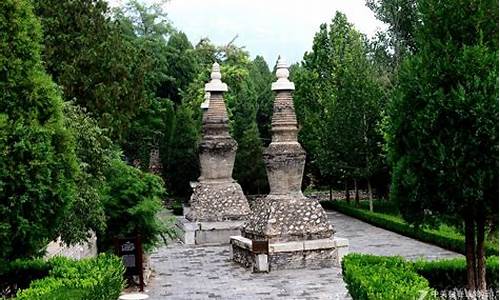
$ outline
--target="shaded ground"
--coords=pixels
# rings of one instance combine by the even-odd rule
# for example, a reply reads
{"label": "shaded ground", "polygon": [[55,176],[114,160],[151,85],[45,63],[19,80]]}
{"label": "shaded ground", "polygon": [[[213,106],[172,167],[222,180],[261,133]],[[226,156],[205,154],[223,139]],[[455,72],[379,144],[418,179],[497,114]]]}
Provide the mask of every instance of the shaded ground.
{"label": "shaded ground", "polygon": [[[262,299],[346,299],[350,298],[343,282],[340,268],[277,271],[267,274],[255,274],[229,261],[229,246],[193,247],[178,244],[174,244],[167,247],[161,247],[151,255],[152,266],[155,270],[155,275],[147,289],[150,299]],[[432,259],[457,257],[459,254],[403,236],[371,225],[336,212],[329,211],[328,215],[336,231],[336,236],[349,238],[350,252],[354,252],[381,255],[399,255],[409,259],[423,258]]]}

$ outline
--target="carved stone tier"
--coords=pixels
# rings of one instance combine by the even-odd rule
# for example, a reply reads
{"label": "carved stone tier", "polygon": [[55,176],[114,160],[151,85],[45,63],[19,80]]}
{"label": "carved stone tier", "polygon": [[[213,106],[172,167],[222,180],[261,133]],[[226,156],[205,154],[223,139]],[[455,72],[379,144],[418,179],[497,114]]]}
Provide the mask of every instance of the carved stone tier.
{"label": "carved stone tier", "polygon": [[190,201],[190,209],[185,215],[185,220],[178,221],[178,226],[183,230],[185,243],[229,243],[229,237],[239,231],[241,221],[246,219],[251,210],[239,184],[232,178],[232,174],[237,147],[237,142],[229,135],[228,117],[222,93],[227,90],[227,85],[221,81],[219,65],[215,63],[212,70],[210,82],[204,86],[207,93],[207,98],[203,105],[206,109],[203,116],[203,137],[199,146],[201,174],[194,188]]}

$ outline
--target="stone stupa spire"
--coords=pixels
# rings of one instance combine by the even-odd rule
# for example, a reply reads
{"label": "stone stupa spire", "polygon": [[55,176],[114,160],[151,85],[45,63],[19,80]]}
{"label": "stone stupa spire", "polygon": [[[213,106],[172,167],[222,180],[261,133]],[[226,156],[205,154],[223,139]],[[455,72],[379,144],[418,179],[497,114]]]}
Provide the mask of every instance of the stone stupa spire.
{"label": "stone stupa spire", "polygon": [[[298,128],[293,102],[292,92],[295,88],[293,83],[288,80],[289,73],[287,63],[281,57],[277,63],[276,75],[278,80],[272,84],[272,90],[276,92],[272,120],[272,141],[263,153],[271,192],[266,197],[255,202],[250,215],[242,230],[242,235],[231,239],[233,260],[246,266],[252,266],[255,271],[266,271],[277,269],[300,268],[310,266],[324,266],[339,265],[341,256],[347,245],[347,241],[343,239],[333,239],[334,230],[328,219],[326,214],[318,201],[306,198],[302,193],[301,186],[305,163],[306,153],[297,140]],[[267,249],[260,248],[262,243],[267,244]]]}
{"label": "stone stupa spire", "polygon": [[229,121],[223,95],[228,89],[227,85],[223,83],[219,63],[214,63],[212,67],[211,80],[205,84],[205,91],[208,97],[208,106],[203,115],[203,137],[199,146],[200,168],[201,173],[190,200],[191,208],[186,217],[189,221],[217,222],[231,220],[243,220],[250,212],[248,203],[239,184],[232,178],[232,174],[237,147],[237,142],[229,135]]}

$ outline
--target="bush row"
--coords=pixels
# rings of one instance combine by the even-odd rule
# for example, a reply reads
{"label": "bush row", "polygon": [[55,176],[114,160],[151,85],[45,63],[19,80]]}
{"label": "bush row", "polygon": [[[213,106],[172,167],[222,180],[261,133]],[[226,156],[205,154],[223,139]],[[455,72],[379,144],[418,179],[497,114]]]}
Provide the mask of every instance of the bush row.
{"label": "bush row", "polygon": [[51,268],[50,264],[46,261],[42,259],[19,259],[9,262],[2,261],[0,264],[0,297],[9,297],[15,295],[16,291],[20,289],[24,289],[28,287],[32,281],[47,276]]}
{"label": "bush row", "polygon": [[[448,290],[456,288],[465,288],[467,284],[466,261],[464,258],[457,258],[455,259],[451,259],[431,261],[418,261],[413,263],[416,272],[427,279],[431,287],[437,290]],[[499,278],[498,275],[499,267],[498,256],[489,256],[486,262],[486,272],[487,284],[489,288],[498,289],[498,282]]]}
{"label": "bush row", "polygon": [[430,287],[428,281],[413,270],[411,265],[405,261],[400,257],[390,257],[390,258],[367,255],[356,254],[352,253],[344,257],[342,261],[342,271],[344,280],[351,296],[355,300],[373,300],[378,299],[382,300],[391,299],[433,299],[433,291]]}
{"label": "bush row", "polygon": [[[353,299],[364,299],[437,299],[438,292],[449,290],[466,288],[466,263],[464,258],[446,260],[409,262],[400,257],[386,257],[358,254],[353,253],[344,257],[342,261],[342,269],[344,280]],[[487,278],[488,288],[498,291],[498,257],[491,256],[487,262]]]}
{"label": "bush row", "polygon": [[[418,229],[408,224],[402,219],[400,217],[396,216],[373,212],[353,207],[346,203],[338,201],[324,201],[320,203],[324,208],[333,209],[345,214],[356,218],[376,226],[398,233],[418,240],[436,245],[446,249],[460,253],[465,254],[465,241],[463,237],[459,237],[441,234],[435,231],[431,231],[423,229]],[[487,256],[498,256],[498,245],[486,243],[485,250]]]}
{"label": "bush row", "polygon": [[[42,278],[34,280],[27,289],[20,290],[17,294],[17,300],[56,300],[60,299],[89,300],[116,300],[120,294],[124,286],[124,267],[119,257],[107,254],[100,254],[98,257],[79,260],[74,260],[62,257],[53,258],[43,264],[37,260],[34,264],[36,269],[47,271],[47,275]],[[11,275],[15,266],[10,271]]]}

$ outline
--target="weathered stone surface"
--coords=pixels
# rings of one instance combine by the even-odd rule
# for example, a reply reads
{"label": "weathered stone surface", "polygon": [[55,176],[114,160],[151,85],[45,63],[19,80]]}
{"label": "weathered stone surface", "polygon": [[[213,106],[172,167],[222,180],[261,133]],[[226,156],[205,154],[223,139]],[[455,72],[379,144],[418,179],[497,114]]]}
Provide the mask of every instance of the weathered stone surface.
{"label": "weathered stone surface", "polygon": [[241,228],[244,221],[205,222],[197,222],[199,221],[192,222],[182,217],[178,217],[176,225],[181,231],[180,237],[184,244],[191,245],[225,244],[228,244],[231,236],[235,236],[241,234]]}
{"label": "weathered stone surface", "polygon": [[330,238],[333,234],[333,227],[328,221],[327,217],[323,209],[318,202],[299,195],[297,197],[289,196],[279,196],[271,195],[266,198],[257,200],[247,222],[244,227],[243,231],[243,235],[250,239],[267,239],[271,242],[289,241],[319,239]]}
{"label": "weathered stone surface", "polygon": [[91,235],[87,241],[70,246],[65,245],[59,238],[55,241],[50,242],[47,246],[45,258],[50,258],[56,256],[62,256],[76,259],[80,259],[90,257],[95,257],[97,254],[97,241],[95,233],[92,232]]}
{"label": "weathered stone surface", "polygon": [[237,148],[237,144],[229,134],[228,118],[223,96],[223,92],[228,90],[226,84],[222,82],[219,65],[214,63],[211,75],[211,81],[205,85],[205,90],[208,94],[208,107],[203,116],[203,137],[199,146],[201,174],[190,199],[190,211],[185,215],[187,219],[194,222],[199,221],[212,221],[243,220],[251,212],[248,203],[239,184],[232,178],[232,174]]}
{"label": "weathered stone surface", "polygon": [[240,185],[234,181],[228,182],[206,182],[202,181],[195,187],[190,200],[191,207],[189,213],[186,214],[186,218],[191,221],[209,221],[213,222],[217,221],[236,220],[244,220],[250,212],[250,209],[247,202]]}

